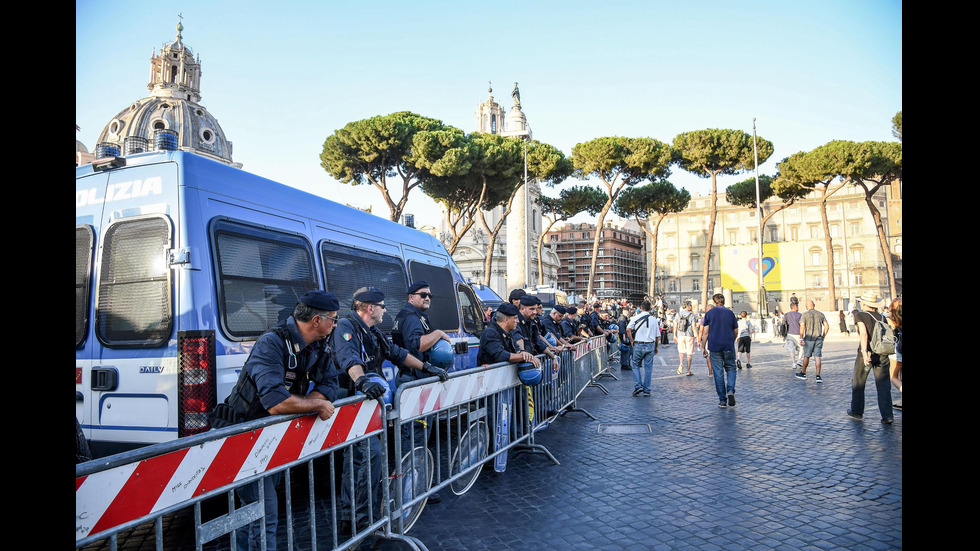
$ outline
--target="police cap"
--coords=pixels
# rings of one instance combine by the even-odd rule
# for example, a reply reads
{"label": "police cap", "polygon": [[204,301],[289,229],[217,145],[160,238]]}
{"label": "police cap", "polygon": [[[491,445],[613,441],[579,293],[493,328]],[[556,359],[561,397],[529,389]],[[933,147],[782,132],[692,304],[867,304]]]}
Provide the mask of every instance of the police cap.
{"label": "police cap", "polygon": [[566,313],[572,315],[578,314],[577,313],[577,308],[573,306],[569,306],[568,308],[567,306]]}
{"label": "police cap", "polygon": [[559,312],[560,314],[564,314],[568,311],[567,310],[564,306],[560,304],[556,304],[553,308],[552,310],[555,311]]}
{"label": "police cap", "polygon": [[525,295],[520,298],[520,302],[521,306],[535,306],[540,303],[540,300],[536,297],[532,295]]}
{"label": "police cap", "polygon": [[335,311],[339,310],[339,301],[333,293],[317,290],[313,290],[305,293],[300,297],[299,301],[305,305],[319,310],[328,311]]}
{"label": "police cap", "polygon": [[509,300],[513,301],[521,298],[526,295],[526,290],[519,288],[512,291],[509,296]]}
{"label": "police cap", "polygon": [[381,291],[374,287],[363,287],[354,292],[353,298],[355,301],[367,303],[378,303],[385,300],[385,296]]}
{"label": "police cap", "polygon": [[496,311],[507,316],[515,316],[520,314],[520,313],[517,307],[509,303],[502,303]]}
{"label": "police cap", "polygon": [[424,281],[417,281],[411,285],[408,289],[408,294],[413,294],[417,292],[421,289],[430,287],[431,286]]}

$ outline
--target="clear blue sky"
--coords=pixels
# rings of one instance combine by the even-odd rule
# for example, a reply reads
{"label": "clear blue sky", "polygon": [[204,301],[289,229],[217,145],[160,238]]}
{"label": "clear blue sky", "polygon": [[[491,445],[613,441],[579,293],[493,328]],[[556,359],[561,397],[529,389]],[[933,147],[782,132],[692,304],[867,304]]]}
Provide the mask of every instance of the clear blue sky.
{"label": "clear blue sky", "polygon": [[[519,83],[523,108],[536,139],[553,144],[570,156],[575,144],[604,136],[651,137],[669,143],[679,133],[707,128],[736,128],[751,133],[755,117],[758,135],[775,143],[775,153],[759,172],[773,175],[778,160],[834,140],[891,140],[891,118],[902,109],[902,2],[892,0],[760,1],[515,1],[477,2],[451,1],[176,1],[160,3],[107,0],[76,0],[76,138],[92,150],[99,133],[111,118],[134,101],[147,96],[150,54],[174,38],[179,14],[183,15],[183,41],[202,59],[202,100],[234,145],[234,159],[250,172],[359,207],[373,203],[382,217],[388,212],[375,189],[337,184],[318,164],[324,138],[351,121],[407,109],[471,132],[475,127],[475,111],[492,81],[495,98],[508,110],[514,81]],[[438,225],[438,210],[417,190],[406,208],[421,223]],[[670,180],[694,193],[710,193],[710,182],[676,169]],[[720,178],[719,190],[751,176],[745,174]]]}

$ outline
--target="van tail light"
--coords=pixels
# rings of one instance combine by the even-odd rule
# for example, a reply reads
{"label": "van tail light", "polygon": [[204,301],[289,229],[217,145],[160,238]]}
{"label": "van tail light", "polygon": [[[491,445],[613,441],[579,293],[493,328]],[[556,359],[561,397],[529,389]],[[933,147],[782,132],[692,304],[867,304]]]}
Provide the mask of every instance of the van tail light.
{"label": "van tail light", "polygon": [[216,404],[216,366],[215,337],[213,331],[187,331],[178,333],[178,437],[188,436],[209,430],[208,413],[212,411]]}

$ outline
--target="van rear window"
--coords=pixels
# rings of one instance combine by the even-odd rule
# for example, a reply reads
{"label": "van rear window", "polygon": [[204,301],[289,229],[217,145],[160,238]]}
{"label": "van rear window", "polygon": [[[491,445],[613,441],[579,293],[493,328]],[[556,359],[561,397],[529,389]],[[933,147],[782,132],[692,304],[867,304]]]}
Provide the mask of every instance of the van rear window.
{"label": "van rear window", "polygon": [[458,331],[460,317],[454,289],[454,282],[451,273],[448,268],[434,266],[415,261],[410,261],[409,266],[412,282],[423,281],[429,284],[433,296],[428,314],[433,327],[446,331]]}
{"label": "van rear window", "polygon": [[100,271],[96,317],[96,333],[104,345],[124,347],[156,346],[168,340],[172,332],[173,320],[171,273],[167,257],[171,244],[172,229],[169,219],[154,216],[126,219],[112,224],[105,230]]}
{"label": "van rear window", "polygon": [[336,295],[340,301],[340,309],[339,316],[345,316],[350,312],[351,300],[356,289],[367,286],[376,287],[385,294],[386,309],[383,320],[378,326],[382,331],[390,332],[394,322],[394,318],[407,302],[407,279],[405,270],[401,260],[396,257],[324,241],[321,245],[322,260],[325,271],[326,290]]}
{"label": "van rear window", "polygon": [[307,291],[319,288],[316,278],[311,247],[304,237],[296,235],[224,220],[214,223],[212,235],[215,266],[218,281],[218,307],[223,331],[228,337],[241,340],[256,337],[290,315],[300,296]]}
{"label": "van rear window", "polygon": [[76,306],[75,310],[76,322],[76,347],[82,344],[88,331],[88,315],[90,308],[90,294],[92,271],[92,264],[94,241],[94,232],[91,226],[76,226]]}

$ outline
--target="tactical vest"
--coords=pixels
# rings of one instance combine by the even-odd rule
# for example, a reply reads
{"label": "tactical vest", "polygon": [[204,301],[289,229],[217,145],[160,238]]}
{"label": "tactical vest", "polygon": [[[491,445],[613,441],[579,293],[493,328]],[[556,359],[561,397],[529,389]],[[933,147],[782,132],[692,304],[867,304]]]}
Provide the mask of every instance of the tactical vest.
{"label": "tactical vest", "polygon": [[[213,429],[269,416],[268,410],[261,404],[255,382],[243,367],[239,374],[239,378],[225,402],[219,404],[209,416]],[[286,351],[283,358],[284,374],[284,385],[289,393],[298,396],[305,396],[310,382],[309,372],[321,372],[330,355],[325,348],[310,371],[301,366],[297,356],[299,346],[292,343],[289,330],[283,325],[277,325],[269,330],[284,340]]]}

